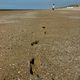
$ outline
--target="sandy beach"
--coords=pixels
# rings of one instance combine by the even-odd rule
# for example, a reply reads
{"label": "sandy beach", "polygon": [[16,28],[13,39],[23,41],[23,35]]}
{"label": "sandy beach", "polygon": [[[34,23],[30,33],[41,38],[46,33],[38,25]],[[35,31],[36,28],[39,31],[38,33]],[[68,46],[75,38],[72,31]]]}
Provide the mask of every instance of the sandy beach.
{"label": "sandy beach", "polygon": [[0,11],[0,80],[80,80],[80,8],[72,10],[61,9],[52,11],[50,10],[46,10],[20,11]]}

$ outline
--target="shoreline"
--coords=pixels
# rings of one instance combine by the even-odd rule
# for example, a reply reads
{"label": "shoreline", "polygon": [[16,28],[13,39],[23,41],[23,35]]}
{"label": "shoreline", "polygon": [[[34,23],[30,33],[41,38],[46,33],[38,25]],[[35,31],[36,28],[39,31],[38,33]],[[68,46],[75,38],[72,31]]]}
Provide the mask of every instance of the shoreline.
{"label": "shoreline", "polygon": [[56,10],[80,10],[80,7],[66,7],[64,8],[59,8]]}
{"label": "shoreline", "polygon": [[36,11],[41,10],[49,10],[47,9],[0,9],[0,11],[33,11],[38,10]]}

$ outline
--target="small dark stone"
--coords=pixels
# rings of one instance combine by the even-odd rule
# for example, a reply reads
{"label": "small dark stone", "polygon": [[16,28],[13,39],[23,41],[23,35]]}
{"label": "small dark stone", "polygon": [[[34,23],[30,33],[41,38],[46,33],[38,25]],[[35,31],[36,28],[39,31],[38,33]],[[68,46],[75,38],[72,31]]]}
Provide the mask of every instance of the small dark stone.
{"label": "small dark stone", "polygon": [[44,26],[41,28],[45,29],[47,27]]}
{"label": "small dark stone", "polygon": [[39,77],[39,75],[37,74],[38,79]]}
{"label": "small dark stone", "polygon": [[32,46],[35,44],[31,43],[31,47]]}

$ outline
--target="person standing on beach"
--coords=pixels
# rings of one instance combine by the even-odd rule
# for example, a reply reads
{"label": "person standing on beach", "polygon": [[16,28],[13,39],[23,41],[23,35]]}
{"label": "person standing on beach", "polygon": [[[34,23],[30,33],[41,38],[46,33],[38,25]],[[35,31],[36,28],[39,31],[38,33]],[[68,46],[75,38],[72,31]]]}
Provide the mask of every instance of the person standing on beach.
{"label": "person standing on beach", "polygon": [[55,4],[53,4],[52,9],[53,11],[55,7]]}

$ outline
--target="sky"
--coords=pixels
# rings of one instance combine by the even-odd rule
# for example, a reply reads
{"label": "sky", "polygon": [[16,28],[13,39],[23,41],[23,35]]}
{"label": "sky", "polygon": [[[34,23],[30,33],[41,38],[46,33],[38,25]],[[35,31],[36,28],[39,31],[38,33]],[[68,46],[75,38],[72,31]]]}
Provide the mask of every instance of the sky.
{"label": "sky", "polygon": [[51,7],[53,3],[54,3],[56,7],[62,7],[67,5],[72,4],[80,3],[80,0],[0,0],[0,9],[47,9]]}

